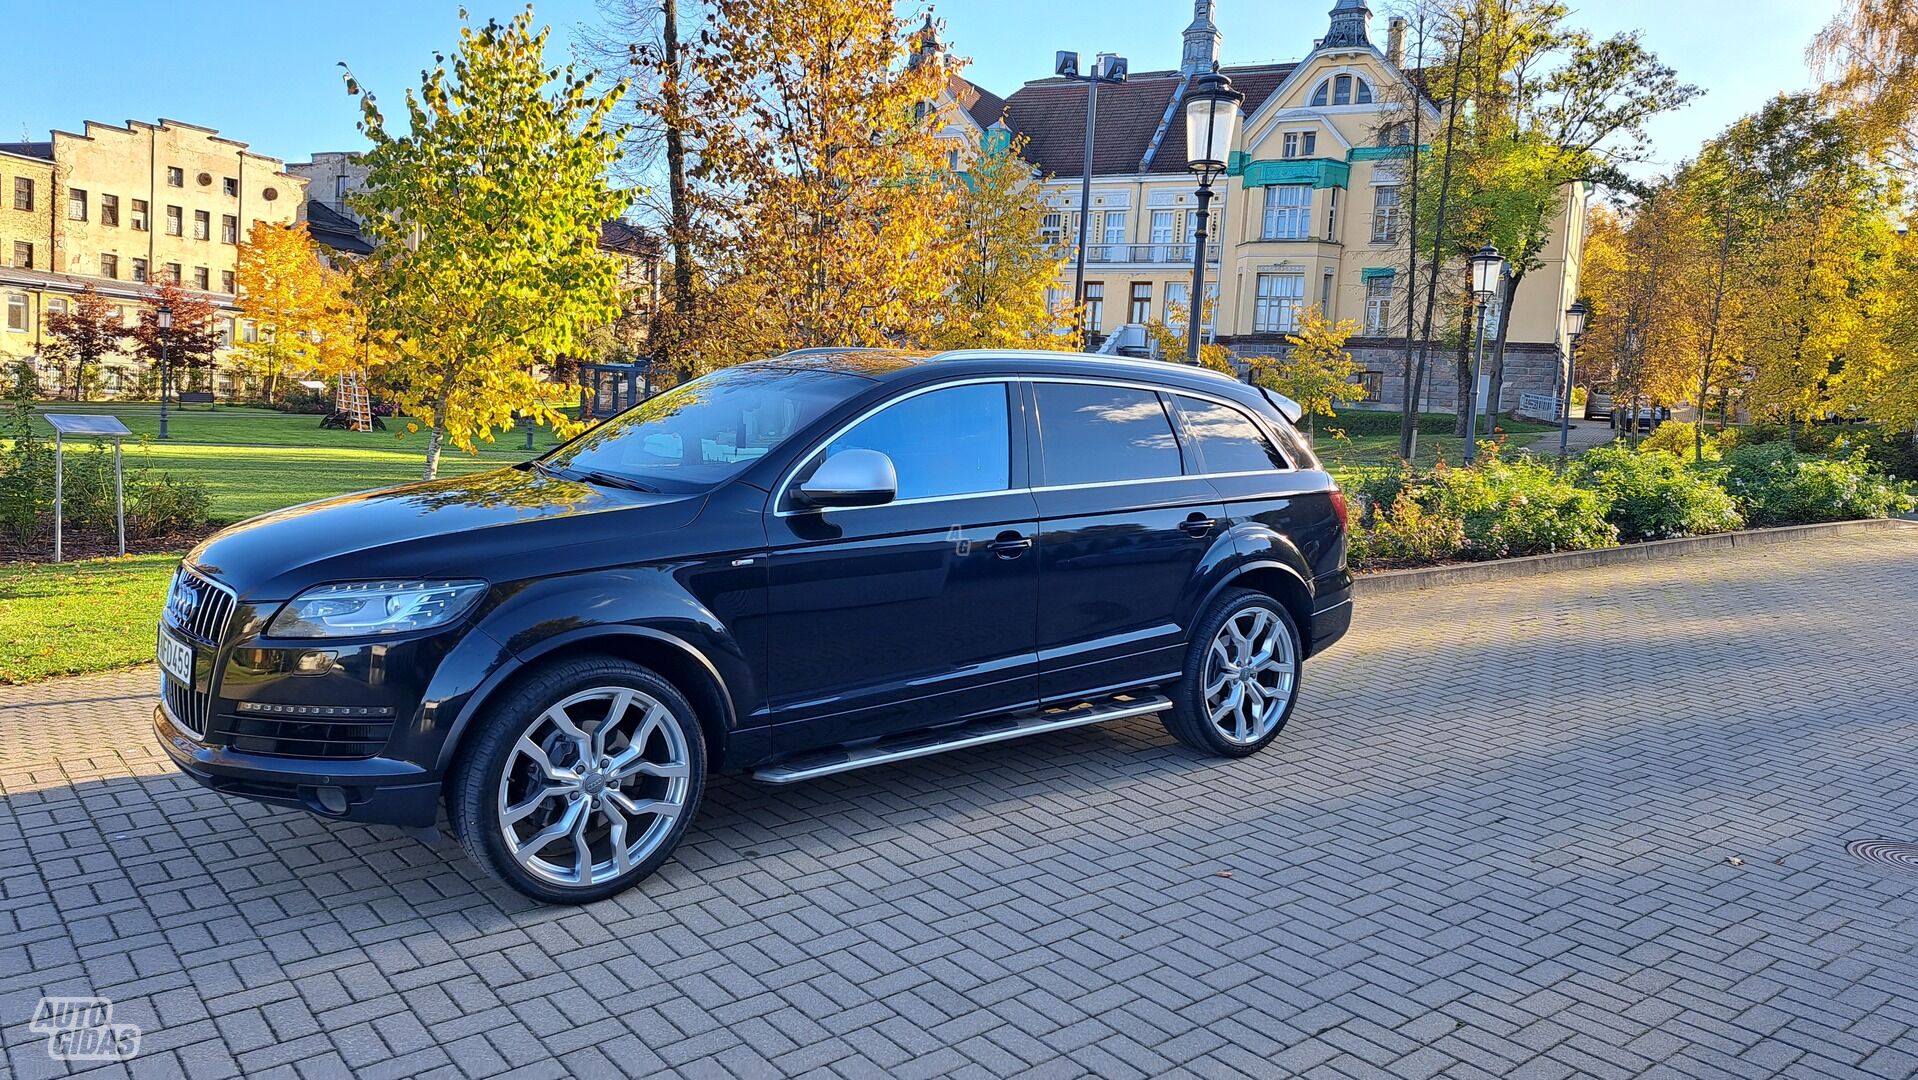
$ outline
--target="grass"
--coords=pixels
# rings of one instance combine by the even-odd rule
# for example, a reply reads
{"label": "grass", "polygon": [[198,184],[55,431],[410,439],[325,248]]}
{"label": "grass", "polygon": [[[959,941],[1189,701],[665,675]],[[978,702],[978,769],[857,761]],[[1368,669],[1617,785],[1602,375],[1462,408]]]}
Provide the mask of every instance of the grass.
{"label": "grass", "polygon": [[[1349,410],[1333,418],[1318,418],[1314,449],[1329,470],[1336,474],[1363,468],[1391,465],[1398,459],[1399,413],[1393,412]],[[1454,465],[1462,462],[1465,439],[1453,436],[1455,417],[1450,412],[1420,414],[1415,465],[1428,468],[1441,458]],[[1556,425],[1500,418],[1499,426],[1509,450],[1528,447],[1558,430]]]}
{"label": "grass", "polygon": [[53,676],[118,668],[152,659],[156,624],[177,554],[128,556],[57,565],[24,563],[0,564],[0,683],[19,683]]}

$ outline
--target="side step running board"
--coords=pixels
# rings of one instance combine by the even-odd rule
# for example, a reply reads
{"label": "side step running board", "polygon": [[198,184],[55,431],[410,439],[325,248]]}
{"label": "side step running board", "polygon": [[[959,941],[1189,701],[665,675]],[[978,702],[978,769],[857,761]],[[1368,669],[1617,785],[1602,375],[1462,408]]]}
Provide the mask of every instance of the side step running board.
{"label": "side step running board", "polygon": [[1160,712],[1173,707],[1169,698],[1153,692],[1115,695],[1066,707],[1052,707],[1030,712],[969,722],[961,725],[882,740],[876,743],[811,752],[757,769],[752,775],[755,780],[771,784],[787,784],[853,770],[1043,733]]}

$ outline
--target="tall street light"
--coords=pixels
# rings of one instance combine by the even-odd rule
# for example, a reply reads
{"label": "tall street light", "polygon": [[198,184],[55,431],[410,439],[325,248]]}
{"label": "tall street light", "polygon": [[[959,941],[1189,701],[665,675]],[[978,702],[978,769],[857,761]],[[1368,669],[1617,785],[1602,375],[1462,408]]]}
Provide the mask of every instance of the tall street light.
{"label": "tall street light", "polygon": [[1581,299],[1576,301],[1566,310],[1563,324],[1568,343],[1564,391],[1562,406],[1559,454],[1559,464],[1562,469],[1568,458],[1569,421],[1572,408],[1576,350],[1580,339],[1584,332],[1589,312],[1589,306]]}
{"label": "tall street light", "polygon": [[1483,360],[1485,315],[1491,300],[1500,286],[1505,267],[1505,260],[1493,245],[1487,244],[1471,258],[1472,289],[1476,312],[1475,350],[1469,390],[1466,439],[1463,454],[1464,462],[1469,465],[1476,455],[1477,427],[1479,408],[1479,384]]}
{"label": "tall street light", "polygon": [[1126,81],[1128,66],[1125,58],[1112,54],[1098,54],[1090,71],[1083,75],[1079,73],[1079,55],[1074,51],[1057,51],[1055,59],[1055,74],[1068,80],[1088,83],[1079,220],[1075,274],[1074,305],[1080,312],[1079,319],[1082,338],[1084,334],[1085,268],[1090,212],[1090,198],[1098,86],[1102,83],[1118,84]]}
{"label": "tall street light", "polygon": [[1213,71],[1198,77],[1185,101],[1188,168],[1198,176],[1193,275],[1186,324],[1188,364],[1198,364],[1205,278],[1205,253],[1208,236],[1208,211],[1214,181],[1224,172],[1235,137],[1244,95],[1232,88],[1229,78]]}
{"label": "tall street light", "polygon": [[159,439],[168,439],[168,407],[167,396],[170,383],[170,371],[168,359],[168,348],[173,322],[173,314],[169,304],[162,303],[156,313],[156,325],[159,331],[161,372],[160,391]]}

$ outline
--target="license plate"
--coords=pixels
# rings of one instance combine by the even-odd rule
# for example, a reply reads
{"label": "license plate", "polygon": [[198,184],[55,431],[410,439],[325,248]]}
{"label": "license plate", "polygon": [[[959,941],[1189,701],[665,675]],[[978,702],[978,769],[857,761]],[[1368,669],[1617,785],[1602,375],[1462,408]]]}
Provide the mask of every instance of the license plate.
{"label": "license plate", "polygon": [[194,683],[194,651],[192,646],[175,638],[163,628],[159,631],[156,654],[158,663],[164,671],[185,687],[191,688]]}

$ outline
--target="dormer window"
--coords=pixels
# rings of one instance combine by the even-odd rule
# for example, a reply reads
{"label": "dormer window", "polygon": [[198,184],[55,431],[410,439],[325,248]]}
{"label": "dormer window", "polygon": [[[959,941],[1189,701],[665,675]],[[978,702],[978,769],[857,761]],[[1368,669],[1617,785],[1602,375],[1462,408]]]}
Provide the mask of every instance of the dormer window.
{"label": "dormer window", "polygon": [[1282,143],[1282,157],[1287,158],[1313,157],[1316,151],[1316,131],[1295,131],[1284,133]]}
{"label": "dormer window", "polygon": [[1310,100],[1312,106],[1367,104],[1373,103],[1373,92],[1368,82],[1358,76],[1342,74],[1324,80],[1316,87]]}

